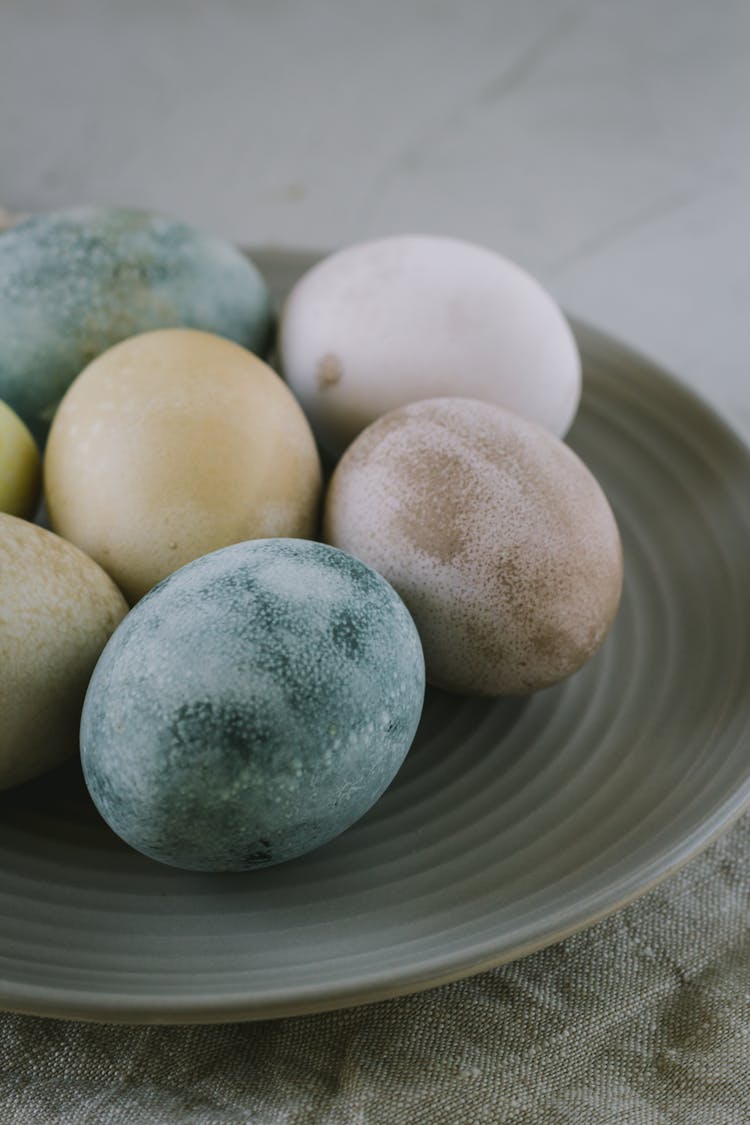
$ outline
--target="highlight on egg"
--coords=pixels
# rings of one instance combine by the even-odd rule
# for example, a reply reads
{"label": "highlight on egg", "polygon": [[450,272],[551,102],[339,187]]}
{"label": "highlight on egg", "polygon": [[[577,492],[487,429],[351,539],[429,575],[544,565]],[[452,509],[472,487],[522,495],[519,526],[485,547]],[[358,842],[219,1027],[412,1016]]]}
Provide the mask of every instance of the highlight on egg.
{"label": "highlight on egg", "polygon": [[283,862],[317,848],[349,827],[371,807],[396,775],[416,732],[424,697],[424,663],[417,630],[400,598],[383,578],[350,555],[311,541],[276,539],[236,544],[196,560],[166,579],[131,611],[102,653],[88,688],[81,726],[81,757],[86,784],[100,813],[117,835],[147,856],[177,867],[206,871],[241,871]]}
{"label": "highlight on egg", "polygon": [[0,790],[39,776],[77,752],[80,715],[89,679],[105,644],[127,612],[127,605],[114,584],[99,566],[72,545],[38,526],[7,514],[0,514],[0,602],[2,621],[0,637]]}
{"label": "highlight on egg", "polygon": [[601,487],[574,451],[541,426],[491,404],[462,398],[441,398],[411,404],[391,412],[368,427],[348,449],[332,476],[324,505],[324,540],[358,557],[390,580],[411,612],[422,638],[429,682],[450,691],[488,696],[526,694],[556,683],[578,670],[601,645],[616,616],[622,585],[622,552],[616,520]]}
{"label": "highlight on egg", "polygon": [[309,537],[316,533],[322,477],[315,441],[302,411],[284,381],[259,358],[230,340],[191,329],[166,329],[137,336],[120,343],[93,361],[73,383],[59,408],[49,436],[44,465],[45,496],[52,528],[96,560],[110,574],[132,604],[169,574],[191,560],[231,543],[266,537]]}
{"label": "highlight on egg", "polygon": [[478,398],[512,410],[563,437],[574,419],[581,393],[581,363],[572,331],[556,303],[536,280],[514,263],[491,250],[455,238],[423,235],[395,235],[349,246],[323,259],[305,274],[291,290],[281,313],[278,347],[283,374],[305,409],[320,443],[330,456],[337,457],[359,432],[384,413],[412,401],[448,395]]}
{"label": "highlight on egg", "polygon": [[44,442],[56,407],[71,382],[91,360],[119,341],[136,334],[163,327],[186,326],[221,334],[262,355],[270,342],[273,321],[269,292],[257,268],[235,246],[176,220],[142,210],[103,206],[87,206],[35,215],[0,234],[0,396],[18,413],[40,443]]}

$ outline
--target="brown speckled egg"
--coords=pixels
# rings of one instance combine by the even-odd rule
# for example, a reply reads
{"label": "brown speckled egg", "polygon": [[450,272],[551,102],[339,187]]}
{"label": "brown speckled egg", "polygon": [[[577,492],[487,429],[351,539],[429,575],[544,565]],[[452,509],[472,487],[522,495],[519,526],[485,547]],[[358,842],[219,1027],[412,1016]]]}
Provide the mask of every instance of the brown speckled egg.
{"label": "brown speckled egg", "polygon": [[215,335],[188,329],[166,329],[135,336],[104,352],[79,375],[64,397],[52,426],[45,456],[45,492],[52,528],[101,563],[132,603],[179,566],[221,547],[255,538],[312,536],[316,529],[322,473],[312,432],[298,404],[279,376],[261,360],[237,344]]}
{"label": "brown speckled egg", "polygon": [[77,752],[79,723],[85,694],[92,671],[108,639],[128,610],[121,593],[100,567],[72,545],[40,527],[5,513],[0,516],[0,790],[35,777]]}
{"label": "brown speckled egg", "polygon": [[616,614],[622,586],[622,552],[617,526],[607,499],[590,471],[570,448],[544,428],[498,407],[465,398],[438,398],[415,403],[390,412],[364,430],[346,452],[332,476],[325,507],[324,534],[326,541],[355,555],[386,577],[405,601],[420,631],[430,683],[451,691],[492,696],[530,693],[575,673],[601,644]]}

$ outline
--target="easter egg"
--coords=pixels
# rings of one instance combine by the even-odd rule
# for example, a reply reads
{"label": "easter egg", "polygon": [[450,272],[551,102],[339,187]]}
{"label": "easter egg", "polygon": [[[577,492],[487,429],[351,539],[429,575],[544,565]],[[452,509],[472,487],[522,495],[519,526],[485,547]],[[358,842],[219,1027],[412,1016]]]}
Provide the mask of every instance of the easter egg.
{"label": "easter egg", "polygon": [[622,586],[622,553],[617,525],[607,499],[591,472],[570,448],[544,428],[496,406],[474,400],[445,398],[419,402],[393,411],[368,427],[352,444],[333,473],[325,505],[324,536],[328,542],[354,554],[385,576],[402,596],[420,631],[430,683],[455,692],[492,696],[526,694],[562,680],[580,668],[602,643],[616,615]]}
{"label": "easter egg", "polygon": [[34,514],[38,502],[41,484],[41,463],[38,449],[28,429],[12,409],[0,400],[0,512],[29,519]]}
{"label": "easter egg", "polygon": [[401,600],[381,577],[347,554],[315,542],[277,539],[236,544],[196,560],[165,580],[133,609],[107,645],[90,682],[82,718],[81,751],[85,780],[96,806],[111,828],[135,849],[164,863],[195,870],[243,870],[278,863],[312,850],[339,834],[371,807],[394,777],[414,737],[423,703],[424,665],[417,631]]}
{"label": "easter egg", "polygon": [[364,427],[389,410],[420,399],[451,395],[481,399],[515,411],[562,436],[571,425],[581,394],[580,356],[567,321],[550,295],[521,267],[486,248],[453,238],[422,235],[399,235],[356,244],[334,253],[309,270],[294,286],[283,308],[279,332],[279,351],[283,372],[306,412],[323,448],[336,457]]}
{"label": "easter egg", "polygon": [[48,441],[44,469],[46,501],[52,528],[100,563],[133,603],[162,578],[194,558],[238,541],[277,536],[306,537],[316,533],[322,474],[314,439],[304,415],[287,386],[262,360],[229,340],[187,328],[154,331],[122,342],[93,361],[70,387],[58,411]]}
{"label": "easter egg", "polygon": [[126,603],[110,579],[89,557],[47,530],[7,514],[0,514],[0,749],[0,790],[35,777],[77,752],[80,716],[88,681],[103,647],[127,611]]}
{"label": "easter egg", "polygon": [[234,246],[175,220],[139,210],[99,206],[36,215],[0,234],[0,396],[22,417],[38,441],[43,442],[57,405],[71,382],[94,357],[126,337],[161,327],[189,326],[226,336],[259,353],[268,345],[271,328],[270,296],[258,271]]}

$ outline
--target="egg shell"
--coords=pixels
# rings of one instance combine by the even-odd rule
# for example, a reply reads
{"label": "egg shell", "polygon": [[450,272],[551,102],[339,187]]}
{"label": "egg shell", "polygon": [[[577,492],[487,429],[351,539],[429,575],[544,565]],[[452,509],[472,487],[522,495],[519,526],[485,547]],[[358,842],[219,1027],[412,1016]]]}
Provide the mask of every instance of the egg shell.
{"label": "egg shell", "polygon": [[272,320],[269,294],[258,270],[232,245],[172,219],[140,210],[91,206],[37,215],[0,234],[0,396],[21,416],[39,442],[43,443],[57,405],[71,382],[92,359],[123,338],[161,327],[189,326],[223,335],[261,354],[269,342]]}
{"label": "egg shell", "polygon": [[197,560],[170,577],[139,603],[115,634],[98,662],[87,694],[81,729],[82,765],[90,793],[104,819],[129,845],[164,863],[195,870],[245,870],[277,863],[314,849],[346,829],[376,801],[400,767],[417,729],[424,696],[424,665],[417,631],[401,600],[382,578],[350,556],[321,544],[296,540],[265,540],[234,545]]}
{"label": "egg shell", "polygon": [[596,479],[574,452],[547,430],[498,407],[473,400],[446,398],[416,403],[389,413],[363,432],[341,460],[330,482],[324,513],[324,539],[364,560],[388,579],[403,597],[421,633],[429,682],[455,692],[493,696],[523,694],[543,688],[572,674],[598,649],[616,615],[622,584],[622,553],[615,517]]}
{"label": "egg shell", "polygon": [[103,647],[127,611],[126,603],[110,579],[89,557],[47,530],[7,514],[0,514],[0,753],[0,788],[7,788],[37,776],[77,752],[79,721],[88,681]]}
{"label": "egg shell", "polygon": [[562,437],[569,427],[577,410],[581,387],[580,359],[572,332],[556,303],[531,276],[507,259],[485,248],[453,238],[422,235],[399,235],[353,245],[331,255],[308,271],[294,286],[283,308],[279,332],[279,350],[283,373],[306,412],[322,446],[335,457],[357,434],[380,415],[410,401],[455,394],[485,400],[518,412]]}
{"label": "egg shell", "polygon": [[41,487],[41,461],[38,449],[28,429],[12,409],[0,400],[0,512],[29,519],[36,511]]}
{"label": "egg shell", "polygon": [[166,329],[125,340],[96,359],[74,382],[61,404],[49,436],[44,465],[45,494],[52,528],[99,562],[133,603],[164,577],[192,559],[232,543],[253,538],[314,535],[317,526],[322,474],[313,435],[299,406],[283,381],[260,359],[231,341],[189,329]]}

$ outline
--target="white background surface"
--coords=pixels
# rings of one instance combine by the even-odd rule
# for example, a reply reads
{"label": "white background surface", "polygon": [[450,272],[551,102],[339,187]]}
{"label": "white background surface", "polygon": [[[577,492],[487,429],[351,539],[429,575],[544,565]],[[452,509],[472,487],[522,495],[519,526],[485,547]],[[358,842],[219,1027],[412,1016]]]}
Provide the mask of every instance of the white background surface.
{"label": "white background surface", "polygon": [[750,436],[750,0],[642,0],[575,3],[567,0],[212,0],[119,0],[0,0],[0,200],[11,209],[47,208],[87,201],[143,205],[168,212],[243,243],[323,248],[389,232],[421,230],[462,236],[503,251],[537,275],[569,310],[619,335],[696,386]]}

